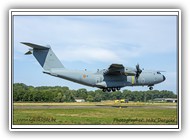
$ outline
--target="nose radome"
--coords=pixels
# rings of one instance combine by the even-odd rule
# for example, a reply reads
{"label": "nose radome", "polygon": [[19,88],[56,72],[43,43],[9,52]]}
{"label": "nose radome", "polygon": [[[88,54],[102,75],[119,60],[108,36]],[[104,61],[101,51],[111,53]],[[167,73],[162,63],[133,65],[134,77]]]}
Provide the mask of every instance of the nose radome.
{"label": "nose radome", "polygon": [[165,81],[165,79],[166,79],[164,75],[163,76],[163,81]]}

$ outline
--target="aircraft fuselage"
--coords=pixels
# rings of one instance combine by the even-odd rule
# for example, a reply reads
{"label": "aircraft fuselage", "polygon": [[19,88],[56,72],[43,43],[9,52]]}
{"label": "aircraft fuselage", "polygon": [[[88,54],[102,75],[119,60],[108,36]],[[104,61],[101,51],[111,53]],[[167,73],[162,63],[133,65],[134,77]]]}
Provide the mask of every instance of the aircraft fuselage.
{"label": "aircraft fuselage", "polygon": [[134,76],[120,75],[114,75],[110,76],[104,75],[104,71],[95,73],[84,70],[84,71],[69,70],[60,68],[56,69],[52,69],[51,71],[44,71],[44,73],[57,77],[64,79],[81,84],[88,86],[102,88],[100,89],[117,88],[115,89],[119,88],[119,89],[126,86],[150,86],[150,87],[154,85],[162,82],[165,80],[165,76],[158,72],[150,71],[143,70],[138,79]]}

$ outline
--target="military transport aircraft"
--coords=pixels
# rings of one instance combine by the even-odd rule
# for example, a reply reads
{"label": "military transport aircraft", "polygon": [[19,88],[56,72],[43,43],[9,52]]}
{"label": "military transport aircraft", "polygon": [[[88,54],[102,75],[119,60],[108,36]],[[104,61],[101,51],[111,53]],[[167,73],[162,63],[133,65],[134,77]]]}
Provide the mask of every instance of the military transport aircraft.
{"label": "military transport aircraft", "polygon": [[50,46],[44,46],[33,44],[34,43],[20,42],[23,44],[28,46],[32,48],[33,49],[29,49],[29,51],[25,53],[26,55],[31,54],[35,55],[34,56],[43,68],[44,69],[43,73],[53,76],[61,78],[74,82],[85,85],[102,89],[105,93],[107,90],[107,92],[119,90],[123,87],[128,86],[148,86],[150,90],[152,90],[154,85],[162,82],[166,79],[165,76],[160,73],[162,71],[149,71],[141,69],[140,68],[138,63],[135,68],[125,67],[121,64],[111,64],[108,69],[98,70],[95,72],[90,72],[85,70],[81,71],[72,70],[66,69],[57,57],[52,50]]}

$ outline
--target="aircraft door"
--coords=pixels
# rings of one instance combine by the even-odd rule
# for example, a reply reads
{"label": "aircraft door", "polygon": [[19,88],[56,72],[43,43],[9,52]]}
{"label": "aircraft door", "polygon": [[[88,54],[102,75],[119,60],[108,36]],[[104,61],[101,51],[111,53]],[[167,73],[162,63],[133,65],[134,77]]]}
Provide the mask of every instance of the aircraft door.
{"label": "aircraft door", "polygon": [[96,79],[96,83],[98,83],[102,82],[102,77],[101,76],[97,76]]}
{"label": "aircraft door", "polygon": [[100,77],[98,75],[96,78],[96,83],[99,83],[100,81]]}

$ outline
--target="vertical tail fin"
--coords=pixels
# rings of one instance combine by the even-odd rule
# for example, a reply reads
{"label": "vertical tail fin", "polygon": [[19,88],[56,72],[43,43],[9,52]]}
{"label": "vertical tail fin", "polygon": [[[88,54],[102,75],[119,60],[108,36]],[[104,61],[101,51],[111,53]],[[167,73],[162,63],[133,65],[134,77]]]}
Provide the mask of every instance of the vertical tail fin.
{"label": "vertical tail fin", "polygon": [[33,54],[34,56],[43,68],[45,70],[49,70],[53,68],[64,68],[64,67],[60,61],[54,53],[50,47],[46,47],[30,43],[22,42],[21,43],[30,47],[34,49],[28,49],[30,50],[26,53],[25,53],[26,55],[34,53]]}

